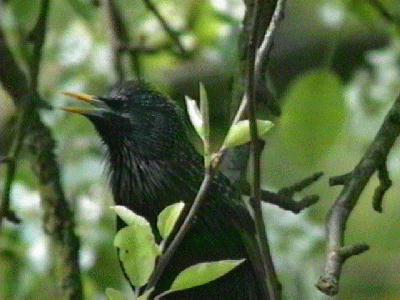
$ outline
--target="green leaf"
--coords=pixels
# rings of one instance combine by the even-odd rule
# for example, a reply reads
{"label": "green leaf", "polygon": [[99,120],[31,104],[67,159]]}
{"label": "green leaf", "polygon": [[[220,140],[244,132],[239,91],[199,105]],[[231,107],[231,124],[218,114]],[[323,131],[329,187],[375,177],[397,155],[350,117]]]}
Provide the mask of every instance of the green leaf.
{"label": "green leaf", "polygon": [[[251,141],[250,127],[249,120],[242,120],[233,125],[229,131],[225,139],[224,143],[224,147],[228,148],[238,146],[247,143]],[[266,120],[257,120],[258,137],[263,138],[268,131],[273,127],[273,122]]]}
{"label": "green leaf", "polygon": [[184,270],[178,274],[171,286],[168,292],[178,291],[187,289],[198,286],[203,285],[211,281],[215,280],[229,272],[242,263],[245,259],[239,260],[224,260],[212,262],[202,263],[197,264],[189,267]]}
{"label": "green leaf", "polygon": [[186,106],[187,112],[189,116],[190,120],[196,131],[202,140],[204,140],[205,135],[204,134],[203,125],[203,121],[200,110],[199,109],[195,100],[187,96],[185,96]]}
{"label": "green leaf", "polygon": [[114,246],[120,249],[119,254],[120,259],[122,262],[125,270],[130,280],[135,287],[140,287],[146,284],[154,269],[156,257],[160,254],[158,245],[155,243],[155,239],[150,225],[146,219],[132,212],[128,214],[129,218],[128,217],[129,226],[119,230],[114,239]]}
{"label": "green leaf", "polygon": [[105,294],[106,293],[108,299],[111,300],[124,300],[124,298],[123,294],[119,291],[115,289],[111,288],[106,288]]}
{"label": "green leaf", "polygon": [[132,211],[124,206],[111,206],[111,209],[128,225],[139,222],[143,224],[148,223],[146,219],[136,214]]}
{"label": "green leaf", "polygon": [[160,234],[164,240],[166,240],[172,231],[176,222],[178,219],[185,205],[183,202],[179,202],[172,205],[168,206],[159,214],[157,222],[157,226],[160,233]]}
{"label": "green leaf", "polygon": [[203,128],[202,127],[203,137],[204,155],[205,167],[207,168],[210,164],[211,160],[210,141],[210,134],[209,113],[209,105],[207,93],[205,88],[203,84],[200,82],[199,86],[200,94],[200,110],[202,118]]}
{"label": "green leaf", "polygon": [[346,105],[344,99],[344,88],[342,83],[336,74],[330,71],[324,70],[320,70],[308,74],[299,78],[291,85],[285,98],[282,102],[287,104],[284,107],[277,138],[280,142],[280,153],[294,162],[309,166],[314,163],[335,143],[335,139],[341,131],[346,120]]}
{"label": "green leaf", "polygon": [[154,288],[150,288],[152,289],[147,290],[141,295],[136,299],[138,300],[148,300],[151,293],[153,292]]}
{"label": "green leaf", "polygon": [[204,141],[209,139],[209,112],[208,108],[209,108],[207,92],[203,84],[200,82],[199,86],[200,94],[200,111],[202,119],[203,127],[203,132],[204,138],[203,136]]}

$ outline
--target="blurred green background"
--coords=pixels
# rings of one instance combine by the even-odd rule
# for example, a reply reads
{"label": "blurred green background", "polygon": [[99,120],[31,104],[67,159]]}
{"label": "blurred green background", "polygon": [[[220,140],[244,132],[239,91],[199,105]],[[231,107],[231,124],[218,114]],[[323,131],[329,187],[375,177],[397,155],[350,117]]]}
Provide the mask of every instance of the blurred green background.
{"label": "blurred green background", "polygon": [[[324,255],[324,219],[341,187],[328,187],[327,177],[348,172],[357,163],[377,131],[385,114],[400,90],[400,26],[388,23],[366,0],[314,0],[300,1],[288,0],[285,16],[276,35],[269,74],[270,84],[282,107],[282,117],[273,120],[277,124],[268,138],[263,158],[264,186],[275,191],[317,171],[324,171],[326,177],[305,192],[319,194],[322,199],[315,205],[297,216],[266,204],[265,213],[277,269],[284,287],[285,299],[326,299],[314,286],[322,270]],[[212,127],[216,137],[224,133],[229,123],[229,115],[232,77],[237,67],[237,39],[244,10],[243,2],[237,0],[160,0],[154,2],[171,25],[180,32],[183,45],[194,53],[189,59],[181,59],[168,50],[140,56],[143,75],[149,81],[182,104],[184,94],[197,98],[198,81],[204,82],[212,104]],[[91,125],[84,118],[68,115],[59,109],[43,110],[41,114],[56,136],[58,160],[61,164],[63,182],[69,199],[76,212],[77,231],[82,241],[80,260],[82,266],[85,295],[87,299],[105,299],[104,290],[108,287],[128,289],[122,277],[112,243],[114,232],[114,215],[108,208],[112,203],[104,169],[103,148]],[[44,99],[55,108],[65,105],[68,100],[61,91],[84,91],[91,94],[103,94],[116,79],[112,62],[112,47],[104,10],[96,1],[65,0],[52,2],[40,79],[40,91]],[[375,176],[362,195],[348,225],[345,243],[366,242],[371,246],[371,250],[348,261],[344,267],[340,292],[336,299],[400,299],[400,200],[400,149],[395,145],[388,160],[388,168],[394,184],[385,197],[383,214],[374,213],[371,204],[372,193],[377,184]],[[12,206],[23,221],[22,225],[5,224],[0,234],[0,299],[51,299],[57,296],[51,268],[52,254],[48,252],[48,241],[42,230],[40,202],[28,156],[19,163],[17,180],[12,191]],[[27,34],[35,23],[40,1],[9,0],[4,2],[0,10],[0,20],[13,51],[22,64],[28,55],[23,46]],[[132,43],[156,47],[170,41],[158,22],[139,0],[115,0],[123,15]],[[6,154],[13,132],[14,110],[10,97],[0,88],[0,155]],[[400,21],[400,7],[398,0],[380,1]],[[4,184],[4,168],[0,167],[0,191]]]}

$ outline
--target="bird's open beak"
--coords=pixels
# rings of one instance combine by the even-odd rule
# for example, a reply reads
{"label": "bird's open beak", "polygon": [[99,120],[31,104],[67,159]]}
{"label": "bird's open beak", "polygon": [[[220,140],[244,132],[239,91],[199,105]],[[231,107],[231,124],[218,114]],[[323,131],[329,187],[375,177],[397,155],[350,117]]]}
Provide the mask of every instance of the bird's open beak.
{"label": "bird's open beak", "polygon": [[63,94],[66,96],[73,98],[76,100],[83,102],[88,103],[95,107],[95,108],[86,109],[88,108],[71,107],[68,107],[62,108],[62,110],[73,113],[82,114],[80,115],[89,116],[97,115],[101,112],[101,108],[105,109],[105,103],[99,99],[99,97],[82,93],[64,92]]}

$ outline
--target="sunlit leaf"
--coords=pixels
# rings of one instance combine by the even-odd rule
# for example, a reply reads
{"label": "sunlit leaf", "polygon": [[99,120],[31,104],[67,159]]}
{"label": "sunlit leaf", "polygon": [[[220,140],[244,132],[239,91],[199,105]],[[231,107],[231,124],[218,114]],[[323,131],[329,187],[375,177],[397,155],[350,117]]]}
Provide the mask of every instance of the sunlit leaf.
{"label": "sunlit leaf", "polygon": [[[243,120],[238,122],[230,129],[224,142],[224,146],[228,148],[238,146],[247,143],[251,141],[250,127],[249,120]],[[268,131],[273,127],[273,123],[267,120],[257,120],[258,137],[263,138]]]}
{"label": "sunlit leaf", "polygon": [[154,269],[156,257],[159,255],[159,249],[157,245],[149,223],[143,218],[133,213],[129,215],[129,226],[122,229],[116,234],[114,241],[114,246],[120,249],[119,256],[123,264],[125,270],[130,280],[135,287],[140,287],[146,284]]}
{"label": "sunlit leaf", "polygon": [[124,300],[124,298],[123,294],[119,291],[115,289],[111,288],[107,288],[105,292],[107,296],[108,300]]}
{"label": "sunlit leaf", "polygon": [[124,206],[112,206],[111,208],[126,224],[131,225],[129,224],[139,223],[145,226],[148,224],[148,221],[144,218],[143,217],[136,214],[132,211]]}
{"label": "sunlit leaf", "polygon": [[199,109],[195,100],[187,96],[185,96],[186,106],[187,110],[190,120],[196,131],[200,137],[200,138],[204,140],[203,122],[200,110]]}
{"label": "sunlit leaf", "polygon": [[169,290],[170,292],[183,290],[202,285],[219,278],[226,274],[242,263],[244,259],[239,260],[224,260],[212,262],[202,263],[197,264],[189,267],[184,270],[176,277]]}
{"label": "sunlit leaf", "polygon": [[183,202],[179,202],[169,206],[163,209],[163,211],[159,214],[157,224],[158,229],[160,233],[160,234],[164,240],[168,238],[169,235],[172,231],[176,222],[178,219],[185,205]]}
{"label": "sunlit leaf", "polygon": [[[286,155],[292,158],[298,162],[308,163],[307,164],[317,161],[320,156],[333,145],[345,122],[346,118],[346,106],[344,100],[344,93],[343,84],[335,73],[325,70],[321,70],[306,75],[299,78],[291,85],[285,98],[282,102],[286,104],[283,109],[283,115],[280,122],[279,133],[280,147],[284,147],[281,152],[289,153]],[[302,153],[301,157],[296,154]]]}

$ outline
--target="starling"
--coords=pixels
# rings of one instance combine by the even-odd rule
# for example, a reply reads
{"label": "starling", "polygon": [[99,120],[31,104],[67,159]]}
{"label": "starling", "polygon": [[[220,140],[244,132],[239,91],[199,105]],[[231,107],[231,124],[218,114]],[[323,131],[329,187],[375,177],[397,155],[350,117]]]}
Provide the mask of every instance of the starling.
{"label": "starling", "polygon": [[[66,108],[67,111],[78,113],[86,117],[91,121],[106,147],[112,193],[116,204],[125,206],[147,219],[155,231],[158,214],[167,206],[183,200],[188,208],[196,196],[204,175],[204,166],[202,157],[195,149],[187,137],[187,130],[182,112],[169,98],[156,91],[142,81],[131,80],[116,85],[107,96],[102,97],[73,93],[65,93],[75,98],[93,105],[94,109]],[[235,190],[226,177],[219,173],[214,177],[205,202],[200,208],[193,225],[174,255],[156,287],[156,294],[167,289],[180,271],[196,263],[226,259],[247,259],[240,266],[224,276],[205,285],[168,295],[162,299],[229,299],[233,300],[260,299],[267,299],[262,268],[257,255],[254,224],[251,216]],[[122,220],[117,220],[117,229],[125,226]]]}

